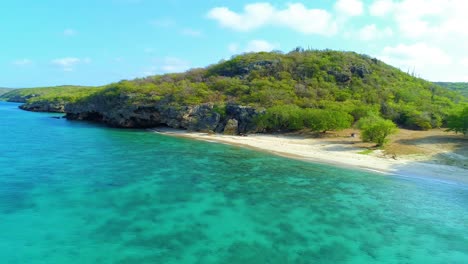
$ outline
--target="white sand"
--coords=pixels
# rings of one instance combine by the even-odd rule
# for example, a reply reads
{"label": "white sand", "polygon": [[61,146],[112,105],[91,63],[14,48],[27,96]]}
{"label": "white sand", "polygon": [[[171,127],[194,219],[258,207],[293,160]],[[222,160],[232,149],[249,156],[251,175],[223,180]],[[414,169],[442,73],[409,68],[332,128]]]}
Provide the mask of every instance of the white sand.
{"label": "white sand", "polygon": [[206,141],[223,143],[266,151],[270,153],[282,156],[304,160],[340,166],[350,167],[406,177],[428,178],[445,182],[468,184],[468,170],[458,167],[422,162],[408,159],[386,157],[379,151],[375,151],[370,155],[358,154],[364,149],[353,146],[353,141],[345,141],[343,142],[324,139],[307,138],[298,136],[272,135],[260,134],[251,134],[247,136],[234,136],[215,134],[211,134],[166,128],[152,130],[161,134],[189,138]]}

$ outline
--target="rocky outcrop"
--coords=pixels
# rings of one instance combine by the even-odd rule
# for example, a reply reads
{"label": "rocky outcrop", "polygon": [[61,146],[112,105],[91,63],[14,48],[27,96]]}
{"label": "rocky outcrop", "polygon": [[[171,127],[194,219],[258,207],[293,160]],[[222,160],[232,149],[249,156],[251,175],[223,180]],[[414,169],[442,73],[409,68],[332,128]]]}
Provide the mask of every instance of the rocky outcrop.
{"label": "rocky outcrop", "polygon": [[155,103],[146,103],[136,102],[135,95],[129,94],[123,94],[116,96],[96,96],[87,98],[81,102],[71,103],[60,100],[53,101],[41,100],[35,100],[21,105],[20,108],[24,110],[38,112],[53,112],[66,113],[66,118],[72,120],[85,120],[104,123],[113,127],[130,128],[148,128],[160,126],[165,126],[193,131],[216,132],[230,134],[244,134],[257,131],[256,119],[258,115],[263,113],[264,110],[257,110],[256,108],[234,104],[228,104],[224,107],[219,106],[215,107],[213,103],[207,103],[191,106],[180,106],[170,101],[170,99],[164,99]]}
{"label": "rocky outcrop", "polygon": [[372,73],[372,71],[365,65],[352,65],[352,66],[344,68],[344,70],[334,69],[330,70],[327,72],[329,75],[334,76],[335,80],[340,83],[347,83],[351,81],[353,75],[358,77],[360,78],[364,78],[368,75]]}
{"label": "rocky outcrop", "polygon": [[234,104],[228,104],[226,107],[226,113],[227,119],[225,120],[233,119],[238,121],[238,125],[237,132],[239,134],[243,134],[248,133],[253,131],[257,131],[257,127],[256,122],[257,117],[265,112],[264,108],[260,110],[252,107],[242,106]]}
{"label": "rocky outcrop", "polygon": [[351,73],[356,75],[360,77],[360,78],[364,78],[367,75],[371,74],[371,70],[369,69],[364,65],[354,65],[350,67],[350,69]]}
{"label": "rocky outcrop", "polygon": [[238,133],[238,120],[234,119],[229,119],[227,122],[226,127],[225,125],[223,133],[227,135],[237,135]]}
{"label": "rocky outcrop", "polygon": [[180,106],[171,104],[163,101],[150,105],[132,104],[128,103],[128,98],[121,97],[112,101],[108,101],[97,98],[81,103],[70,104],[65,107],[66,117],[71,120],[86,120],[106,123],[111,126],[126,128],[147,128],[161,126],[166,126],[194,131],[214,132],[236,134],[242,134],[256,131],[257,127],[255,122],[257,116],[263,111],[259,111],[255,108],[230,104],[226,105],[225,114],[218,113],[213,104],[208,103],[192,106]]}
{"label": "rocky outcrop", "polygon": [[36,112],[48,112],[65,113],[65,106],[66,102],[62,100],[55,100],[51,101],[45,100],[38,100],[39,94],[31,94],[23,95],[15,90],[4,94],[0,98],[7,101],[7,102],[24,103],[24,104],[18,107],[24,110]]}
{"label": "rocky outcrop", "polygon": [[31,94],[23,96],[23,95],[16,94],[14,95],[8,96],[9,93],[7,93],[1,96],[6,99],[7,102],[24,103],[25,103],[30,99],[36,97],[40,96],[36,94]]}
{"label": "rocky outcrop", "polygon": [[24,110],[36,112],[49,112],[64,113],[65,111],[65,103],[63,102],[56,102],[40,101],[36,101],[38,102],[27,103],[20,106],[18,107]]}

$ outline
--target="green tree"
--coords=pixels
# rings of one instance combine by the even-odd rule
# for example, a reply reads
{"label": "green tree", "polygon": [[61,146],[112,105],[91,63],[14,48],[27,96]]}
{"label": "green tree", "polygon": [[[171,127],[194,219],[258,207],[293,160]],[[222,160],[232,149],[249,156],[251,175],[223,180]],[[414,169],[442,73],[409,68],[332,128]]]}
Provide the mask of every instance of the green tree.
{"label": "green tree", "polygon": [[341,130],[350,127],[353,121],[353,117],[346,112],[329,110],[315,109],[306,109],[303,114],[304,120],[304,125],[314,131],[320,131],[324,133],[331,130]]}
{"label": "green tree", "polygon": [[397,132],[397,128],[395,124],[391,120],[387,120],[380,117],[376,115],[372,115],[362,118],[358,123],[358,128],[361,129],[361,137],[363,141],[368,142],[373,142],[377,144],[377,146],[383,146],[387,141],[388,136]]}
{"label": "green tree", "polygon": [[468,132],[468,105],[454,113],[448,116],[447,121],[448,132],[449,131],[453,131],[457,133],[462,133],[467,136]]}
{"label": "green tree", "polygon": [[266,113],[259,118],[258,122],[257,122],[259,126],[268,130],[298,130],[304,128],[302,113],[302,109],[295,105],[279,105],[267,109]]}

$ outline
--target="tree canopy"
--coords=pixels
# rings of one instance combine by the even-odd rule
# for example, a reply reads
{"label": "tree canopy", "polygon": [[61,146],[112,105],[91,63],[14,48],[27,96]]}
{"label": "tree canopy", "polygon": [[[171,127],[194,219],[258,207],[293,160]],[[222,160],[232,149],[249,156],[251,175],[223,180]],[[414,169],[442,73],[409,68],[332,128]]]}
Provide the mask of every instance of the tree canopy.
{"label": "tree canopy", "polygon": [[468,132],[468,105],[463,106],[465,107],[460,107],[460,108],[450,115],[448,116],[447,121],[447,126],[449,131],[453,131],[457,133],[461,133],[467,136]]}
{"label": "tree canopy", "polygon": [[397,127],[392,121],[384,119],[376,115],[370,115],[359,120],[358,124],[358,128],[361,129],[361,137],[363,141],[368,142],[372,142],[377,144],[377,146],[383,146],[387,141],[388,136],[397,132]]}
{"label": "tree canopy", "polygon": [[440,86],[445,87],[451,90],[456,91],[465,96],[468,96],[468,82],[436,82],[435,84],[439,85]]}

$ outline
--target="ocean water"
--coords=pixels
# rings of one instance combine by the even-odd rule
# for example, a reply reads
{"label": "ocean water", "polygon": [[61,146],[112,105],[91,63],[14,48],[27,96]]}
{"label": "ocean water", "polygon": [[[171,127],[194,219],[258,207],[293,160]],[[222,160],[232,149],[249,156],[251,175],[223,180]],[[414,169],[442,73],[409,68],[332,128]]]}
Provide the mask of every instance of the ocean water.
{"label": "ocean water", "polygon": [[94,124],[56,119],[57,114],[32,113],[19,110],[17,104],[0,102],[0,263],[7,263],[243,263],[468,263],[468,186],[421,179],[388,176],[292,160],[231,146],[170,137],[139,130],[114,129]]}

